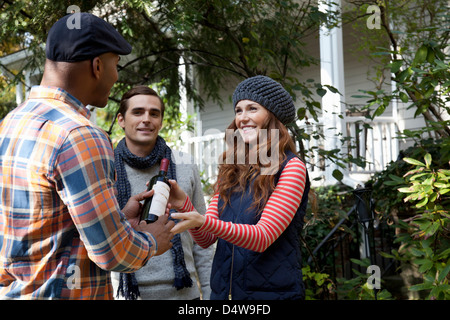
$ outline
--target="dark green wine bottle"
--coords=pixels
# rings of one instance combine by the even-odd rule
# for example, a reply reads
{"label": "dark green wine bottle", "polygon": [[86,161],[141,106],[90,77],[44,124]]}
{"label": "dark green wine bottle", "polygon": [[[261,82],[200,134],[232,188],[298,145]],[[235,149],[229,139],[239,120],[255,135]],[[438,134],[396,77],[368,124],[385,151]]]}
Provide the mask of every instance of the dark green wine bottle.
{"label": "dark green wine bottle", "polygon": [[151,178],[147,190],[154,190],[154,193],[152,197],[148,198],[144,201],[143,209],[141,215],[141,220],[144,220],[148,223],[152,223],[158,220],[158,217],[165,213],[170,192],[170,186],[169,182],[167,178],[167,174],[169,165],[169,159],[163,158],[161,161],[159,173]]}

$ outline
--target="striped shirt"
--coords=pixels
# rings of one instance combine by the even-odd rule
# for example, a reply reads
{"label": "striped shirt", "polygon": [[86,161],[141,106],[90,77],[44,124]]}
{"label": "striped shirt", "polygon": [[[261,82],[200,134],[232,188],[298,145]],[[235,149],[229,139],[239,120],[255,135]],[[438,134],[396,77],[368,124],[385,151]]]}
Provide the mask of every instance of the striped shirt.
{"label": "striped shirt", "polygon": [[62,89],[37,86],[32,88],[28,100],[7,115],[0,124],[0,299],[113,299],[109,271],[132,272],[142,267],[155,252],[157,244],[151,234],[134,230],[120,210],[115,195],[114,184],[115,180],[113,147],[107,134],[89,121],[90,111],[82,103]]}
{"label": "striped shirt", "polygon": [[[256,225],[240,224],[222,221],[219,217],[218,204],[219,195],[215,194],[212,199],[205,216],[205,223],[199,228],[190,230],[195,241],[204,248],[208,247],[216,241],[218,237],[237,246],[257,252],[263,252],[286,230],[295,215],[297,210],[300,205],[306,180],[306,168],[303,162],[295,157],[288,162],[281,174],[278,182],[273,192],[269,198],[261,214],[260,219]],[[195,211],[188,197],[181,211],[182,212]]]}

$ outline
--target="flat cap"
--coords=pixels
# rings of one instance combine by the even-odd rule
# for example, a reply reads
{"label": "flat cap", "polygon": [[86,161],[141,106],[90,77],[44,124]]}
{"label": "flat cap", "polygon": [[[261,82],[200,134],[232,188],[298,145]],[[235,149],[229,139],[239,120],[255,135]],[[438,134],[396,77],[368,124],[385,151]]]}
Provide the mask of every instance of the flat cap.
{"label": "flat cap", "polygon": [[46,47],[46,57],[50,60],[64,62],[73,62],[89,60],[104,53],[111,52],[121,55],[126,55],[131,53],[132,47],[119,33],[114,27],[102,19],[90,13],[79,12],[66,15],[55,23],[50,30],[47,38]]}

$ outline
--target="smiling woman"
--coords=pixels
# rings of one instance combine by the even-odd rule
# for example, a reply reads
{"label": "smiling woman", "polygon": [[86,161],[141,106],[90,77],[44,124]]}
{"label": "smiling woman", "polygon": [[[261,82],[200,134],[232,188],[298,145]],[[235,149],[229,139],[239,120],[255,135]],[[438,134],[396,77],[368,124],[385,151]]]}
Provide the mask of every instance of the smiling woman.
{"label": "smiling woman", "polygon": [[[269,77],[257,76],[245,80],[239,84],[233,95],[233,102],[235,109],[235,117],[228,128],[233,139],[227,139],[227,150],[222,154],[215,194],[205,215],[198,214],[188,198],[175,182],[171,181],[172,188],[169,202],[180,212],[171,214],[174,219],[183,219],[170,231],[177,233],[189,229],[195,241],[205,249],[217,241],[217,246],[211,273],[211,299],[304,299],[299,242],[299,237],[308,200],[309,180],[305,165],[295,153],[295,146],[285,126],[295,119],[295,108],[291,97],[281,85]],[[250,156],[255,153],[260,154],[262,149],[271,154],[277,153],[276,168],[270,175],[263,172],[267,164],[259,160],[252,162]],[[243,148],[245,155],[245,162],[236,161]],[[234,136],[239,140],[242,136],[243,143],[234,143]],[[262,132],[280,133],[274,136]]]}
{"label": "smiling woman", "polygon": [[258,131],[266,126],[268,121],[269,111],[258,103],[254,102],[250,100],[242,100],[238,102],[235,108],[235,122],[238,129],[245,143],[250,143],[256,141],[258,135]]}

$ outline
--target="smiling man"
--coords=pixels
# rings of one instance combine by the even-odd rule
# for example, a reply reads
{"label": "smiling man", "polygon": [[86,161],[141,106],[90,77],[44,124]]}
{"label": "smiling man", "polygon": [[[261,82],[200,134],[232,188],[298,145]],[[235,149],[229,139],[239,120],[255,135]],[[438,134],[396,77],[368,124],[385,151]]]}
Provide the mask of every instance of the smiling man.
{"label": "smiling man", "polygon": [[[165,108],[163,102],[157,94],[151,89],[145,86],[141,86],[133,89],[124,95],[118,115],[118,123],[124,130],[126,143],[130,151],[134,154],[140,157],[145,157],[154,149],[160,129],[162,128],[162,122]],[[140,92],[146,93],[148,94],[140,94]],[[131,94],[132,96],[128,98]]]}
{"label": "smiling man", "polygon": [[[190,157],[183,153],[172,150],[167,146],[163,138],[158,135],[162,127],[165,108],[163,101],[154,90],[143,85],[132,88],[122,98],[117,119],[119,124],[124,130],[125,138],[120,141],[115,151],[115,162],[117,173],[117,188],[119,192],[119,205],[125,205],[130,195],[144,191],[148,180],[159,172],[160,163],[162,158],[170,159],[168,178],[176,180],[181,187],[200,208],[200,213],[204,214],[206,210],[198,169],[193,160],[187,161]],[[213,252],[212,249],[203,249],[195,243],[188,231],[174,237],[172,249],[161,256],[153,257],[151,262],[142,269],[132,275],[126,274],[112,273],[112,279],[113,287],[118,290],[118,297],[128,299],[182,299],[187,300],[200,298],[209,299],[210,293],[209,279]]]}

